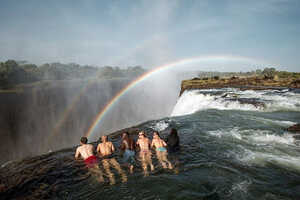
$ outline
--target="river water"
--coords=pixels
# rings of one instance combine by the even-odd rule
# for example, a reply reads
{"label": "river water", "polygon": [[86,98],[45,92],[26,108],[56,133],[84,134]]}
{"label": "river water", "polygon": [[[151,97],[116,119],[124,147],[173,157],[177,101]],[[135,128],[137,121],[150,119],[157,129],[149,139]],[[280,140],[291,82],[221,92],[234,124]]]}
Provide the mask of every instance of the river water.
{"label": "river water", "polygon": [[[152,139],[152,130],[160,131],[162,138],[166,138],[171,128],[177,128],[180,137],[181,147],[179,152],[167,155],[174,169],[163,169],[153,151],[152,158],[155,167],[154,171],[145,176],[137,156],[134,173],[130,174],[126,168],[122,166],[123,174],[112,168],[108,175],[100,162],[98,170],[104,173],[104,182],[100,182],[97,174],[87,169],[84,163],[73,159],[76,147],[25,159],[6,163],[0,169],[1,199],[232,199],[291,200],[300,199],[300,149],[299,142],[294,138],[292,133],[286,131],[287,127],[300,122],[300,95],[298,91],[284,90],[252,91],[244,91],[229,89],[186,91],[178,100],[170,117],[147,122],[137,126],[138,130],[145,130],[148,136]],[[117,148],[120,144],[120,138],[117,134],[109,138]],[[113,157],[122,165],[122,159],[117,150]]]}

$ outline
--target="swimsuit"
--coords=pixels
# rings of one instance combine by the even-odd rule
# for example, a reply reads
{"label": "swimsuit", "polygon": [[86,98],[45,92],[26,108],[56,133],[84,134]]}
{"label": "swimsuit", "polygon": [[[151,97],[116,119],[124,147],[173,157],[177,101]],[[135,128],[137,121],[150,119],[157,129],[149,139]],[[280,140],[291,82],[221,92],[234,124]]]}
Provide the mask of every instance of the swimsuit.
{"label": "swimsuit", "polygon": [[134,163],[135,160],[134,155],[135,157],[135,152],[131,150],[127,149],[126,149],[123,155],[123,162],[126,163],[132,163],[130,164]]}
{"label": "swimsuit", "polygon": [[96,156],[92,155],[93,156],[90,156],[84,160],[84,161],[88,168],[89,167],[93,167],[91,166],[98,163],[98,158]]}
{"label": "swimsuit", "polygon": [[103,160],[108,159],[114,158],[113,157],[113,155],[111,154],[107,155],[102,157]]}
{"label": "swimsuit", "polygon": [[164,147],[160,147],[155,150],[162,152],[166,152],[166,148]]}

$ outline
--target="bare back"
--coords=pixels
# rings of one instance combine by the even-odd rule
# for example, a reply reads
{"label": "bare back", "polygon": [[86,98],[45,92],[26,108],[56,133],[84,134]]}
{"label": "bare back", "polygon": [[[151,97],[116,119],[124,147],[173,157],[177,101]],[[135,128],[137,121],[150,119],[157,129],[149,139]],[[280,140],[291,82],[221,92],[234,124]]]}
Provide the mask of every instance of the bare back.
{"label": "bare back", "polygon": [[112,142],[105,142],[98,144],[97,149],[97,151],[102,157],[110,155],[114,152],[115,148],[114,150],[114,144],[113,146]]}
{"label": "bare back", "polygon": [[88,157],[93,156],[93,145],[89,144],[85,144],[80,146],[76,149],[75,159],[76,157],[76,159],[79,158],[80,156],[84,159],[87,159]]}
{"label": "bare back", "polygon": [[139,145],[141,151],[149,151],[150,141],[148,138],[145,137],[143,138],[138,139],[137,144],[138,145]]}

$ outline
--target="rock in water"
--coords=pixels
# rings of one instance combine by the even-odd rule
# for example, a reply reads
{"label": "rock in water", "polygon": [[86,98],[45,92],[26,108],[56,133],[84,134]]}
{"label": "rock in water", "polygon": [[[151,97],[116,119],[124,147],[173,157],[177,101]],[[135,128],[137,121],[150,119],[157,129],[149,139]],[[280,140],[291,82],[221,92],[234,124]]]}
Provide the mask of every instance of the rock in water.
{"label": "rock in water", "polygon": [[288,128],[287,130],[291,132],[299,132],[300,134],[300,124],[298,124],[300,123],[296,124]]}

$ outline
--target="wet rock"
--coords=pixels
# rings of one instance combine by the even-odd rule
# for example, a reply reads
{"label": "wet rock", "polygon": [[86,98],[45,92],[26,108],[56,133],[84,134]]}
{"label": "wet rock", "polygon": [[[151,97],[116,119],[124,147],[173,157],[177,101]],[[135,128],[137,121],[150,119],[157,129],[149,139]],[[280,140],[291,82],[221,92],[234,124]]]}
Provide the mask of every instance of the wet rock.
{"label": "wet rock", "polygon": [[232,76],[230,79],[233,80],[238,79],[240,78],[236,76]]}
{"label": "wet rock", "polygon": [[0,192],[4,192],[6,189],[5,185],[4,184],[0,184]]}
{"label": "wet rock", "polygon": [[300,134],[295,134],[297,135],[293,135],[293,138],[296,140],[300,140]]}
{"label": "wet rock", "polygon": [[291,83],[291,87],[296,88],[300,88],[300,79],[299,79],[297,80],[296,80]]}
{"label": "wet rock", "polygon": [[233,101],[237,101],[241,104],[249,104],[255,106],[257,108],[264,108],[266,107],[265,103],[256,98],[239,98],[236,97],[232,98],[226,100]]}
{"label": "wet rock", "polygon": [[[300,124],[299,123],[292,126],[287,129],[289,132],[296,132],[300,133]],[[299,138],[300,140],[300,135]]]}

